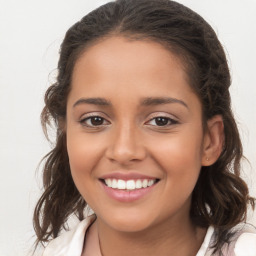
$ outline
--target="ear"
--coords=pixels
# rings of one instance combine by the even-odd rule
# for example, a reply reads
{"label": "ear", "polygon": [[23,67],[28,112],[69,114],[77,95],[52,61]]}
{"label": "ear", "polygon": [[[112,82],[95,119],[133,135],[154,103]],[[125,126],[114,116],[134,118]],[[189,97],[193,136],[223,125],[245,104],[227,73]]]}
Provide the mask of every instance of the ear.
{"label": "ear", "polygon": [[224,128],[223,119],[221,115],[217,115],[207,121],[207,125],[206,130],[204,136],[202,154],[202,158],[201,162],[202,166],[209,166],[215,163],[219,157],[222,151],[224,143]]}

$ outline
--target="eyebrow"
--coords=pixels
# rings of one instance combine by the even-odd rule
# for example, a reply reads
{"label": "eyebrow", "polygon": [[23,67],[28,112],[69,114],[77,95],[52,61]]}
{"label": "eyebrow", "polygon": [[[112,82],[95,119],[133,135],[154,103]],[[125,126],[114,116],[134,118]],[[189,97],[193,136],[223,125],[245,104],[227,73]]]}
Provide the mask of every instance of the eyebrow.
{"label": "eyebrow", "polygon": [[176,103],[180,104],[188,108],[188,106],[185,102],[181,100],[176,98],[166,97],[150,97],[142,99],[141,104],[143,106],[161,105],[163,104]]}
{"label": "eyebrow", "polygon": [[98,98],[82,98],[75,102],[73,106],[74,107],[78,106],[76,105],[85,104],[99,105],[104,106],[110,106],[112,105],[110,101],[106,100],[105,98],[101,98],[97,97]]}
{"label": "eyebrow", "polygon": [[[145,106],[163,105],[164,104],[177,103],[182,105],[188,108],[188,106],[185,102],[181,100],[176,98],[166,97],[146,97],[148,98],[143,98],[140,103],[140,105]],[[81,104],[88,104],[104,106],[112,106],[111,102],[108,100],[104,98],[97,97],[95,98],[82,98],[75,102],[73,106],[74,107]]]}

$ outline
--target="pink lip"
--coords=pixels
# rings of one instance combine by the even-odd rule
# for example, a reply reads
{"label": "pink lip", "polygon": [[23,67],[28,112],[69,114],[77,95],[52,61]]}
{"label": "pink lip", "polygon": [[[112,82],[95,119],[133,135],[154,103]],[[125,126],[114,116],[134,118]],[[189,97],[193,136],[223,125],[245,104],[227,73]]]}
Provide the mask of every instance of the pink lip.
{"label": "pink lip", "polygon": [[138,200],[144,197],[151,192],[155,187],[156,183],[149,187],[145,188],[138,189],[132,190],[124,190],[114,189],[105,185],[103,182],[100,182],[103,188],[107,195],[113,199],[114,199],[121,202],[130,202]]}
{"label": "pink lip", "polygon": [[147,179],[157,179],[156,177],[148,176],[138,173],[128,171],[130,172],[115,172],[101,176],[100,179],[108,179],[106,178],[114,179],[131,180],[142,179],[140,180]]}

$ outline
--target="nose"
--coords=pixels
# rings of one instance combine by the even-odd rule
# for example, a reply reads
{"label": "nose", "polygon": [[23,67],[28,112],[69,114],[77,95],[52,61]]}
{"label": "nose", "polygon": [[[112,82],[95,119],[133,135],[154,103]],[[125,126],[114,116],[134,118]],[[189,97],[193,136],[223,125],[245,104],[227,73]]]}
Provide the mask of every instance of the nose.
{"label": "nose", "polygon": [[127,165],[134,162],[138,161],[142,161],[146,156],[146,149],[139,134],[138,128],[133,127],[130,125],[126,124],[125,126],[125,124],[118,128],[113,130],[111,135],[110,138],[110,142],[108,147],[106,151],[106,157],[111,160],[123,165]]}

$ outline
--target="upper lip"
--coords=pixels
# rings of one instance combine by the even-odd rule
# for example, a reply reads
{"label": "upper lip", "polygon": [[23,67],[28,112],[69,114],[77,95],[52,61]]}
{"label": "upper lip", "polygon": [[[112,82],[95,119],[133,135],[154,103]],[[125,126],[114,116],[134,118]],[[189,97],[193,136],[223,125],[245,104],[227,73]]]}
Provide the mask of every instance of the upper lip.
{"label": "upper lip", "polygon": [[151,176],[146,175],[136,172],[129,171],[127,172],[114,172],[107,174],[103,175],[98,179],[115,179],[128,180],[145,179],[150,179],[154,180],[159,178]]}

